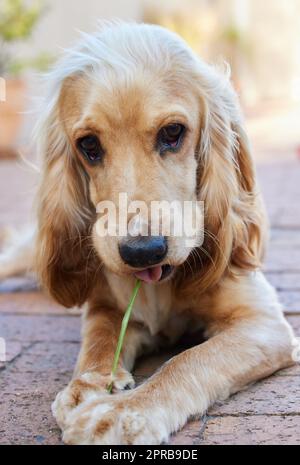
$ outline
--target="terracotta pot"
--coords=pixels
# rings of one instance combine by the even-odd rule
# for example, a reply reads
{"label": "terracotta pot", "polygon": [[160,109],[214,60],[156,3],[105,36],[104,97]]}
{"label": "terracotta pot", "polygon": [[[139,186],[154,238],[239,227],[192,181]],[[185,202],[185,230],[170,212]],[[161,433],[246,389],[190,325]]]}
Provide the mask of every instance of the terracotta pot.
{"label": "terracotta pot", "polygon": [[3,95],[3,80],[2,80],[0,100],[0,158],[7,157],[16,156],[17,152],[17,139],[20,129],[23,117],[21,113],[25,110],[25,92],[26,86],[24,81],[20,79],[7,79],[5,85],[6,89],[6,97],[5,101],[2,101]]}

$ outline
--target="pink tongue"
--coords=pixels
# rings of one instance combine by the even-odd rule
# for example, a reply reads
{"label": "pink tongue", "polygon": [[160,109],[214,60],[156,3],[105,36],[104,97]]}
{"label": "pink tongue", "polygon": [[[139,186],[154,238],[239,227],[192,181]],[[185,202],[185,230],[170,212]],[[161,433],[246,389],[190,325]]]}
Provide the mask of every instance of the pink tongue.
{"label": "pink tongue", "polygon": [[161,279],[162,273],[162,268],[161,266],[157,266],[155,267],[146,269],[142,271],[135,273],[135,277],[139,279],[144,282],[149,283],[157,282]]}

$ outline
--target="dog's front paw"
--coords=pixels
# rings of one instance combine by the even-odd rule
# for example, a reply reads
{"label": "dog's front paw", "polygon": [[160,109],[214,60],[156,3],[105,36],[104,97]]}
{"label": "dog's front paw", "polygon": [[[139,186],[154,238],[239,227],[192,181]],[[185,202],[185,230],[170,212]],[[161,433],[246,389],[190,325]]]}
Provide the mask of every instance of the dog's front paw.
{"label": "dog's front paw", "polygon": [[[112,380],[111,375],[103,375],[97,372],[88,372],[72,380],[66,388],[57,394],[56,398],[52,405],[52,412],[57,422],[61,429],[65,429],[66,425],[67,417],[71,411],[83,402],[88,400],[99,399],[99,396],[109,396],[107,389]],[[124,370],[119,370],[117,375],[113,382],[113,392],[120,391],[128,387],[133,388],[135,383],[130,373]]]}
{"label": "dog's front paw", "polygon": [[130,395],[122,394],[85,402],[72,411],[68,417],[67,424],[63,436],[63,441],[68,444],[95,445],[157,445],[168,439],[168,432],[160,413],[162,413],[161,409],[156,411],[155,408],[144,407],[149,403],[149,398],[142,402],[139,398],[137,403],[134,395]]}

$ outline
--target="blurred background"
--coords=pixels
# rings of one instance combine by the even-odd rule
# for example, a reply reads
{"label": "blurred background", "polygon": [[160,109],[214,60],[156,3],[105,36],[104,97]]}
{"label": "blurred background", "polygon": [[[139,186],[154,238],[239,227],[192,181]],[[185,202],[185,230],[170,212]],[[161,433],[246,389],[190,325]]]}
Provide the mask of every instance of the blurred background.
{"label": "blurred background", "polygon": [[298,109],[300,101],[300,0],[183,0],[106,0],[0,0],[0,75],[3,101],[4,78],[6,82],[6,103],[0,103],[0,149],[2,157],[12,155],[15,149],[27,143],[28,129],[33,120],[21,117],[20,113],[32,107],[31,97],[39,94],[38,80],[36,74],[53,64],[63,48],[71,46],[78,37],[78,30],[89,31],[96,29],[97,19],[119,18],[160,24],[178,33],[205,59],[212,63],[228,62],[232,70],[232,80],[240,95],[249,124],[249,128],[254,137],[254,143],[260,143],[260,148],[269,148],[272,144],[276,150],[286,148],[287,141],[290,146],[298,142]]}
{"label": "blurred background", "polygon": [[[0,170],[3,174],[6,167],[5,160],[21,155],[28,159],[35,157],[31,143],[31,132],[36,116],[34,112],[34,99],[43,93],[38,75],[53,65],[63,49],[72,45],[79,37],[78,30],[91,31],[97,29],[97,20],[119,18],[160,24],[178,33],[206,60],[212,63],[221,64],[225,61],[231,65],[233,83],[240,96],[246,119],[247,126],[257,161],[273,163],[285,157],[300,158],[300,0],[167,0],[78,0],[0,0]],[[17,183],[22,182],[23,178],[20,171]],[[13,195],[8,188],[6,196]],[[0,218],[0,224],[6,222]],[[17,178],[13,172],[12,179]]]}

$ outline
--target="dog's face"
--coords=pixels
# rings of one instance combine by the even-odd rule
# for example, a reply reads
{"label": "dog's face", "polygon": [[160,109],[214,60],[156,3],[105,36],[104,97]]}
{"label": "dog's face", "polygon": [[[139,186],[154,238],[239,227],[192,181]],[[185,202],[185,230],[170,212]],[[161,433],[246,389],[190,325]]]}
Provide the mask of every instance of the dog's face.
{"label": "dog's face", "polygon": [[[146,281],[160,281],[170,276],[175,268],[186,260],[191,250],[188,245],[184,234],[175,234],[172,226],[167,237],[162,235],[162,227],[155,235],[151,230],[151,220],[156,213],[152,201],[165,202],[170,205],[176,200],[182,205],[187,201],[196,201],[196,177],[197,163],[195,153],[200,131],[200,102],[196,95],[179,80],[175,83],[168,79],[168,74],[160,76],[153,70],[148,69],[146,73],[139,75],[126,85],[115,75],[111,77],[110,86],[104,86],[101,81],[101,75],[93,82],[86,78],[78,77],[67,79],[62,91],[60,101],[60,119],[65,122],[65,128],[73,149],[73,155],[88,175],[90,197],[95,209],[103,202],[111,202],[116,207],[117,219],[124,206],[120,205],[120,194],[126,194],[128,203],[139,201],[145,206],[146,210],[136,215],[128,213],[127,221],[133,228],[138,219],[148,225],[145,235],[116,235],[100,235],[96,222],[93,228],[93,243],[104,265],[112,271],[119,274],[134,273]],[[174,210],[170,209],[171,215],[177,215]],[[161,221],[164,221],[161,210]]]}
{"label": "dog's face", "polygon": [[[79,49],[74,49],[54,71],[53,85],[40,130],[40,148],[43,158],[43,174],[38,195],[38,234],[37,267],[43,283],[57,300],[67,306],[83,304],[101,278],[101,265],[118,274],[136,275],[142,280],[153,283],[168,278],[178,266],[176,285],[187,288],[187,283],[192,280],[198,288],[205,289],[217,283],[232,264],[241,268],[252,269],[257,266],[261,240],[260,217],[255,198],[255,177],[246,137],[243,129],[237,100],[228,78],[203,62],[174,34],[155,26],[122,24],[110,26],[97,36],[86,36]],[[198,247],[198,229],[195,238],[197,249],[184,235],[175,234],[171,226],[169,234],[160,229],[165,226],[164,212],[157,211],[153,216],[152,203],[192,202],[197,199],[204,202],[204,247]],[[115,207],[116,234],[99,234],[99,222],[103,224],[107,202]],[[124,234],[118,230],[124,213],[119,194],[126,195],[126,225],[132,227]],[[171,220],[177,220],[177,211],[170,209]],[[141,202],[146,209],[136,215]],[[138,208],[131,210],[135,202],[139,202]]]}

